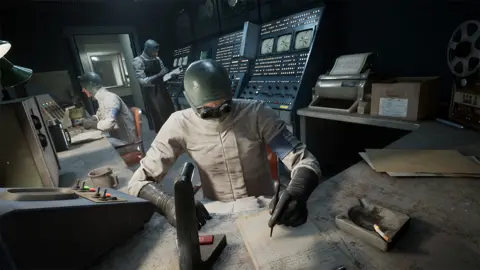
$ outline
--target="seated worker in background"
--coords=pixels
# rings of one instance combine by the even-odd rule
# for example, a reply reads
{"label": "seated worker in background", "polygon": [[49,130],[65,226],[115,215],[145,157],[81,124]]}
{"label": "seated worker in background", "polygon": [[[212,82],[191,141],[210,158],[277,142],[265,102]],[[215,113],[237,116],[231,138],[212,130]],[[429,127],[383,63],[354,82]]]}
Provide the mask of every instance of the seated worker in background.
{"label": "seated worker in background", "polygon": [[83,121],[83,127],[86,129],[97,129],[107,133],[107,138],[113,146],[120,146],[126,144],[136,142],[136,137],[135,126],[133,116],[127,106],[119,96],[109,91],[102,86],[102,81],[99,75],[93,72],[88,72],[83,75],[78,77],[83,91],[88,97],[92,97],[96,99],[98,103],[98,109],[95,115]]}
{"label": "seated worker in background", "polygon": [[[267,157],[266,145],[273,150],[291,172],[291,182],[281,196],[274,214],[282,213],[276,223],[291,226],[298,226],[306,222],[308,213],[306,203],[310,195],[319,184],[321,172],[318,162],[312,154],[308,152],[305,145],[296,139],[273,109],[258,101],[232,100],[231,82],[226,70],[217,62],[210,60],[201,60],[191,64],[185,72],[184,80],[185,96],[192,108],[174,112],[162,127],[129,183],[129,193],[152,202],[163,215],[175,226],[175,211],[173,198],[154,185],[162,180],[179,156],[183,153],[188,153],[195,163],[199,171],[201,183],[204,195],[207,199],[227,202],[251,196],[273,196],[273,182]],[[200,227],[210,217],[203,205],[197,202],[197,217]]]}

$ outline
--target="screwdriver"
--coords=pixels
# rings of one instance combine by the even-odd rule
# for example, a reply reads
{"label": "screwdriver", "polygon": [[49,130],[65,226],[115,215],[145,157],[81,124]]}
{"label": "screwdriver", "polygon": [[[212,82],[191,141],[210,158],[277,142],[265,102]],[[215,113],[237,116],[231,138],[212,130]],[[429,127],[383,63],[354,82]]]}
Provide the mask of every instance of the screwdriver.
{"label": "screwdriver", "polygon": [[[278,180],[274,182],[275,194],[274,198],[272,199],[277,200],[274,203],[272,211],[272,215],[273,214],[279,201],[279,197],[280,189],[281,186],[279,181]],[[273,229],[275,225],[274,223],[271,227],[270,233],[270,237],[272,237],[273,231]]]}

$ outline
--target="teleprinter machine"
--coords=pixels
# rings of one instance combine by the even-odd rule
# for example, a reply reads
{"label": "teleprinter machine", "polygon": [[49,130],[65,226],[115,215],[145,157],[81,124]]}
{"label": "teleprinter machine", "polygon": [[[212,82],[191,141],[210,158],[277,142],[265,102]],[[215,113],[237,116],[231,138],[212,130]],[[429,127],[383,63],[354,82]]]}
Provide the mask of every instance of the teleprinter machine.
{"label": "teleprinter machine", "polygon": [[311,109],[350,113],[358,113],[362,114],[369,113],[371,88],[371,63],[372,53],[364,53],[360,54],[343,55],[337,58],[331,71],[319,77],[313,91],[312,101],[309,106]]}

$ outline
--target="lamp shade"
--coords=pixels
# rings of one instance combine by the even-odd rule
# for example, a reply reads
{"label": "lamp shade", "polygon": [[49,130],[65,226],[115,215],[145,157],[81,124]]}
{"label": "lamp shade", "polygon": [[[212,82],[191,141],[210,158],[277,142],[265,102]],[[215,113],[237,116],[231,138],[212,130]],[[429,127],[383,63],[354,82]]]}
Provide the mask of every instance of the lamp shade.
{"label": "lamp shade", "polygon": [[1,78],[0,82],[3,87],[13,87],[23,83],[30,79],[32,75],[33,71],[30,69],[23,67],[14,65],[9,61],[5,58],[0,58],[0,66]]}
{"label": "lamp shade", "polygon": [[10,49],[11,48],[11,44],[10,43],[6,41],[0,40],[0,58],[4,56]]}

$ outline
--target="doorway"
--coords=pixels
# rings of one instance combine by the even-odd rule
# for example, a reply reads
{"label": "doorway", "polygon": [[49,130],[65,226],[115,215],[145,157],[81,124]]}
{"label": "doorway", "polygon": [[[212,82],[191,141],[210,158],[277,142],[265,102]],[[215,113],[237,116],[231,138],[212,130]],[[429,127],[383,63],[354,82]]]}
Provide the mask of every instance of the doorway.
{"label": "doorway", "polygon": [[94,35],[74,34],[73,38],[77,51],[81,66],[84,72],[94,72],[101,75],[104,87],[116,94],[123,100],[128,107],[138,107],[142,108],[144,104],[137,104],[138,99],[133,97],[141,93],[139,86],[135,83],[131,83],[131,77],[134,72],[132,63],[135,55],[132,51],[132,44],[129,34],[114,34]]}

